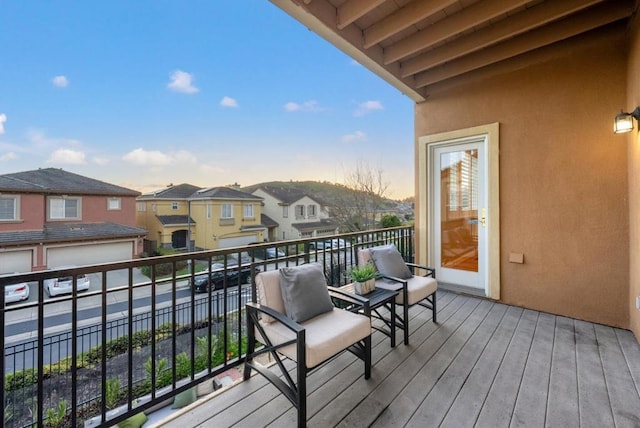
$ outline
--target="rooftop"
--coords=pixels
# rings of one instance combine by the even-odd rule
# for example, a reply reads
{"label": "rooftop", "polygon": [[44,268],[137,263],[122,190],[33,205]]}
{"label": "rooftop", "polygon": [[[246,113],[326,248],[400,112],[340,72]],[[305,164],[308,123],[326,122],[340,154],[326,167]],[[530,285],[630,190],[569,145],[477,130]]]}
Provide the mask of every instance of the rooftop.
{"label": "rooftop", "polygon": [[34,170],[0,175],[0,191],[13,191],[33,193],[56,194],[66,193],[71,194],[96,195],[129,196],[137,196],[141,194],[136,191],[55,168],[45,168]]}

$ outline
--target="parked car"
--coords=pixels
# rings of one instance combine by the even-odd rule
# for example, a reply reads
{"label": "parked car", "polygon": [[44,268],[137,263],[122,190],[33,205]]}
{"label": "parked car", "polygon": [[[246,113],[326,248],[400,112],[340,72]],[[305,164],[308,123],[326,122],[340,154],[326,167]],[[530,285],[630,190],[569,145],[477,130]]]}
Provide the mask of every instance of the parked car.
{"label": "parked car", "polygon": [[6,285],[4,290],[5,296],[5,304],[9,303],[13,303],[29,299],[30,291],[30,286],[25,282],[19,283]]}
{"label": "parked car", "polygon": [[[247,252],[249,255],[262,260],[277,258],[285,257],[285,253],[281,250],[276,247],[269,247],[265,248],[249,248]],[[249,245],[255,245],[259,243],[254,243]]]}
{"label": "parked car", "polygon": [[285,253],[282,251],[274,247],[270,247],[265,250],[267,260],[268,259],[285,257]]}
{"label": "parked car", "polygon": [[333,249],[346,248],[352,246],[343,239],[335,238],[335,239],[320,241],[315,241],[310,243],[308,247],[312,250],[317,249],[323,250],[321,249]]}
{"label": "parked car", "polygon": [[[68,294],[73,292],[73,276],[65,276],[63,277],[53,278],[44,280],[44,288],[48,295],[52,297],[62,294]],[[76,290],[79,292],[89,290],[90,286],[90,280],[88,276],[84,274],[76,275]],[[55,269],[69,269],[74,268],[74,266],[66,266]]]}
{"label": "parked car", "polygon": [[255,267],[252,268],[250,260],[243,260],[239,267],[237,259],[231,259],[227,261],[226,271],[224,263],[216,262],[211,264],[209,272],[208,270],[195,276],[192,285],[195,292],[200,293],[208,292],[210,284],[213,284],[213,289],[218,290],[223,288],[226,277],[227,286],[232,286],[237,285],[239,280],[241,284],[247,284],[251,282],[252,272],[256,273],[260,270]]}

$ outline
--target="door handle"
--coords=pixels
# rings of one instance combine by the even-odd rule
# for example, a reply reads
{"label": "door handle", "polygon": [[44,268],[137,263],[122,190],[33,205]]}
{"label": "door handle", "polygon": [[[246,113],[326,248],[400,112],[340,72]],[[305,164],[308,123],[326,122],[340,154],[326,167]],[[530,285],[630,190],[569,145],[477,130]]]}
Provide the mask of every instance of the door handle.
{"label": "door handle", "polygon": [[486,228],[486,208],[482,208],[481,213],[481,218],[480,220],[482,227]]}

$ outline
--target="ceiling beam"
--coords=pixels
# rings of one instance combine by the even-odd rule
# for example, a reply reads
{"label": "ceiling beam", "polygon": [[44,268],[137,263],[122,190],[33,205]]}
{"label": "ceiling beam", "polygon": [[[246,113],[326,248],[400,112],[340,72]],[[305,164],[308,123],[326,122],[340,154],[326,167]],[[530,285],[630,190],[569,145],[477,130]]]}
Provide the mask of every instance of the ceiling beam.
{"label": "ceiling beam", "polygon": [[341,30],[386,1],[387,0],[348,0],[337,8],[337,28]]}
{"label": "ceiling beam", "polygon": [[429,69],[462,56],[505,40],[569,15],[597,3],[602,0],[563,0],[565,1],[545,2],[510,17],[491,26],[453,41],[447,44],[410,59],[402,63],[402,76],[408,76]]}
{"label": "ceiling beam", "polygon": [[384,63],[388,64],[406,57],[422,50],[426,50],[439,42],[456,35],[516,8],[530,2],[530,0],[518,0],[508,2],[504,0],[489,0],[478,2],[467,8],[447,18],[443,19],[424,29],[392,45],[385,48],[384,53]]}
{"label": "ceiling beam", "polygon": [[588,32],[577,39],[566,39],[557,43],[543,47],[519,56],[484,67],[473,72],[464,74],[424,87],[426,98],[431,99],[437,95],[468,84],[494,78],[556,59],[565,58],[576,52],[592,48],[598,48],[604,45],[609,46],[613,49],[623,49],[626,45],[626,25],[622,20],[616,24],[608,25],[597,31]]}
{"label": "ceiling beam", "polygon": [[621,2],[616,2],[604,4],[577,15],[573,15],[568,19],[561,20],[531,31],[501,43],[450,62],[441,66],[415,75],[416,88],[421,88],[482,67],[494,63],[498,62],[579,34],[629,16],[631,12],[630,3],[625,1]]}
{"label": "ceiling beam", "polygon": [[428,1],[418,0],[414,0],[377,23],[364,30],[364,35],[365,41],[363,46],[367,49],[383,40],[384,40],[416,23],[421,21],[452,5],[460,0],[434,0]]}

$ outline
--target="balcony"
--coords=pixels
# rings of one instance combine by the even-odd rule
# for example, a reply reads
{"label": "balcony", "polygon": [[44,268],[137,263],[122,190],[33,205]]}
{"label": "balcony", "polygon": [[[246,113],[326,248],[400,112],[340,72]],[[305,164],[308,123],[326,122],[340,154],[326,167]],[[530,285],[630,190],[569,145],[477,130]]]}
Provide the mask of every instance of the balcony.
{"label": "balcony", "polygon": [[[296,412],[272,385],[256,374],[246,382],[236,380],[230,388],[212,391],[229,379],[237,379],[244,352],[244,303],[255,298],[250,283],[256,271],[317,261],[323,264],[329,283],[345,284],[344,272],[354,263],[357,248],[393,242],[408,261],[414,254],[413,228],[397,228],[331,236],[338,245],[323,248],[325,237],[264,244],[241,248],[191,253],[57,271],[37,272],[0,278],[0,285],[30,282],[32,298],[28,303],[7,305],[0,315],[5,330],[0,340],[6,353],[1,371],[6,383],[0,394],[4,407],[4,426],[111,426],[141,412],[154,414],[154,424],[161,420],[164,426],[294,426]],[[313,371],[308,380],[308,426],[316,426],[508,426],[636,426],[640,425],[640,347],[631,332],[440,290],[438,294],[439,324],[431,323],[431,313],[418,306],[411,309],[410,344],[390,348],[387,336],[374,332],[372,379],[363,380],[361,365],[347,352]],[[91,290],[50,298],[41,291],[52,277],[71,276],[76,285],[83,274],[91,278]],[[203,396],[183,410],[169,410],[176,396],[188,393],[195,385]],[[210,282],[204,293],[195,293],[191,283],[203,276]],[[276,257],[262,260],[256,257],[261,247],[276,248]]]}
{"label": "balcony", "polygon": [[[587,427],[640,426],[640,348],[631,332],[498,303],[474,297],[438,291],[438,325],[431,323],[431,312],[420,307],[412,307],[410,346],[405,346],[400,339],[396,348],[391,348],[387,337],[377,331],[373,336],[372,373],[370,380],[363,379],[361,362],[349,353],[344,353],[312,373],[307,380],[308,427],[376,427],[399,426],[432,427],[485,427],[490,428],[516,426],[545,427]],[[163,421],[162,427],[173,428],[198,426],[287,427],[296,426],[296,409],[262,376],[256,375]]]}
{"label": "balcony", "polygon": [[[314,262],[323,263],[328,282],[345,284],[344,272],[355,262],[356,248],[393,242],[407,259],[413,258],[413,228],[401,228],[340,235],[342,245],[319,250],[315,238],[254,245],[251,250],[276,247],[276,258],[263,260],[249,254],[245,247],[184,254],[0,277],[0,286],[25,282],[29,284],[31,298],[24,303],[5,305],[5,293],[0,294],[0,321],[5,327],[0,339],[4,352],[4,363],[0,368],[6,386],[0,390],[0,400],[4,405],[4,427],[40,426],[111,426],[141,412],[171,405],[174,397],[196,386],[212,385],[242,363],[245,350],[244,320],[244,304],[253,298],[250,283],[256,271]],[[49,287],[59,287],[61,277],[70,278],[71,293],[49,297]],[[202,293],[194,293],[193,280],[204,277],[209,283]],[[85,277],[90,279],[89,291],[78,291],[78,284],[86,284]]]}

